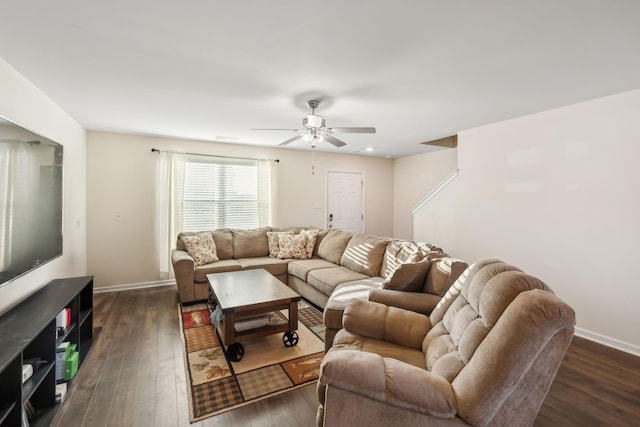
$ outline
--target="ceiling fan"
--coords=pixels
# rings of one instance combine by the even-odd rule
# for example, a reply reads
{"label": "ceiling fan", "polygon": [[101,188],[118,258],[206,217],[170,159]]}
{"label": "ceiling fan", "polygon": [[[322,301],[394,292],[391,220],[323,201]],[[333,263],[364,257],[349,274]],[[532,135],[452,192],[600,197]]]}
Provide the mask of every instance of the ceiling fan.
{"label": "ceiling fan", "polygon": [[295,129],[251,129],[254,130],[266,130],[289,131],[293,131],[299,134],[279,144],[281,146],[287,145],[299,139],[302,139],[311,143],[311,148],[315,148],[318,142],[323,141],[328,142],[336,147],[341,147],[347,144],[332,135],[335,133],[376,133],[375,127],[336,127],[330,128],[326,127],[326,123],[324,118],[314,114],[320,103],[320,100],[309,100],[307,104],[312,113],[302,119],[302,127]]}

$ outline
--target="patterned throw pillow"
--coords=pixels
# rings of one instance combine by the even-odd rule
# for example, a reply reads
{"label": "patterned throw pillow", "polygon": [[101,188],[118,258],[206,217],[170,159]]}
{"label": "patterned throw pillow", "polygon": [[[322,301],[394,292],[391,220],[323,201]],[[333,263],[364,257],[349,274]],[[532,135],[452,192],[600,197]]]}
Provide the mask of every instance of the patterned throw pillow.
{"label": "patterned throw pillow", "polygon": [[280,246],[279,241],[281,235],[292,235],[294,231],[287,231],[283,232],[268,232],[266,233],[268,241],[269,251],[269,256],[274,258],[278,257],[280,250]]}
{"label": "patterned throw pillow", "polygon": [[316,229],[304,229],[299,233],[307,235],[306,254],[308,259],[312,258],[315,245],[320,230]]}
{"label": "patterned throw pillow", "polygon": [[288,234],[280,235],[280,242],[279,240],[280,250],[277,258],[283,259],[288,258],[303,259],[307,259],[307,253],[306,248],[308,239],[306,234],[300,234],[296,235]]}
{"label": "patterned throw pillow", "polygon": [[217,255],[216,247],[210,232],[205,232],[189,236],[185,235],[181,236],[188,254],[193,257],[196,265],[198,266],[210,263],[217,262],[219,259]]}

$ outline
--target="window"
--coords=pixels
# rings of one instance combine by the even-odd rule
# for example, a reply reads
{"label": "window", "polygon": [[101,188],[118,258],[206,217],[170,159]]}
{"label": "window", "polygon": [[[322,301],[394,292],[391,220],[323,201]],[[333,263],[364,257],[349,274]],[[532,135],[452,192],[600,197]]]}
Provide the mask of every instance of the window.
{"label": "window", "polygon": [[271,171],[270,162],[266,161],[190,156],[186,158],[185,169],[182,213],[183,231],[191,231],[212,230],[223,227],[234,228],[254,228],[271,224]]}

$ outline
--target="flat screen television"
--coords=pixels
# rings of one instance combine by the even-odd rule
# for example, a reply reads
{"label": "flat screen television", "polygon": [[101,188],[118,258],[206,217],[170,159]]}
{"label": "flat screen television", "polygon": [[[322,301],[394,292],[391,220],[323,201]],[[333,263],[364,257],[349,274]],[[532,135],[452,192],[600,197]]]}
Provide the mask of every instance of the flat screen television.
{"label": "flat screen television", "polygon": [[62,238],[63,196],[63,145],[28,130],[0,116],[0,286],[36,268],[61,255],[63,250]]}

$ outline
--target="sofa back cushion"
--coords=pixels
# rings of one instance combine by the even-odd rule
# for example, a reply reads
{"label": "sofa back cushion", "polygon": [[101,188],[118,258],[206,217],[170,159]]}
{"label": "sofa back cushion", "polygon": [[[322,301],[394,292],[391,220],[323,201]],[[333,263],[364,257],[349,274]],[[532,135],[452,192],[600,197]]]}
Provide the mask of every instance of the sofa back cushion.
{"label": "sofa back cushion", "polygon": [[231,229],[227,228],[221,228],[213,231],[212,233],[213,239],[216,245],[218,256],[221,260],[233,258],[233,235]]}
{"label": "sofa back cushion", "polygon": [[340,260],[341,265],[357,272],[371,276],[378,276],[386,248],[391,239],[383,237],[361,234],[355,234],[349,241]]}
{"label": "sofa back cushion", "polygon": [[330,229],[325,236],[318,236],[321,240],[317,251],[317,255],[326,260],[335,264],[339,264],[343,254],[350,240],[353,236],[352,233],[336,229]]}
{"label": "sofa back cushion", "polygon": [[269,247],[266,233],[272,229],[268,227],[264,227],[262,228],[250,229],[246,230],[234,229],[232,230],[233,238],[233,257],[237,259],[239,258],[260,257],[269,255]]}
{"label": "sofa back cushion", "polygon": [[313,250],[312,255],[316,256],[320,256],[318,254],[319,247],[322,241],[327,235],[331,229],[322,229],[324,230],[319,230],[318,235],[317,235]]}

